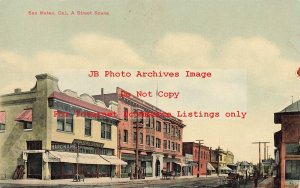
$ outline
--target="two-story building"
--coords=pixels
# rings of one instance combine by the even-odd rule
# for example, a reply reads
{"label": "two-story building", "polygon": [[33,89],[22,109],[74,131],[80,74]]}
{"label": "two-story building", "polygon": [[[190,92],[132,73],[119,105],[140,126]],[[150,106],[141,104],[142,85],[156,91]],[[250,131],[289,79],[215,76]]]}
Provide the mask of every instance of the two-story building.
{"label": "two-story building", "polygon": [[[117,157],[118,143],[118,127],[119,120],[116,111],[112,111],[106,108],[103,102],[95,100],[87,94],[77,95],[77,93],[70,90],[61,91],[58,86],[58,79],[52,75],[46,74],[41,74],[36,76],[37,81],[34,87],[29,91],[22,92],[19,88],[13,93],[0,96],[0,167],[1,171],[0,178],[5,179],[35,178],[42,179],[72,178],[76,174],[83,174],[88,177],[114,176],[116,172],[116,166],[127,164]],[[111,103],[110,108],[117,110],[117,103]]]}
{"label": "two-story building", "polygon": [[173,116],[169,113],[163,111],[157,107],[120,88],[117,88],[115,93],[103,94],[93,96],[96,100],[99,99],[104,101],[107,107],[111,102],[115,102],[119,105],[117,111],[121,120],[119,124],[119,151],[118,156],[129,164],[125,167],[122,167],[122,177],[127,177],[130,172],[134,173],[136,169],[136,160],[138,157],[138,168],[148,177],[161,177],[161,170],[174,171],[181,172],[182,152],[182,136],[184,125],[181,120]]}
{"label": "two-story building", "polygon": [[[206,175],[208,172],[208,167],[210,167],[209,161],[210,161],[210,153],[209,147],[202,145],[200,145],[200,153],[199,150],[199,143],[189,142],[183,142],[183,155],[189,154],[193,156],[193,161],[192,163],[190,162],[192,170],[192,175],[197,175],[200,171],[200,175]],[[198,164],[201,164],[199,165],[200,169],[198,169]]]}
{"label": "two-story building", "polygon": [[281,130],[275,133],[274,134],[274,143],[276,148],[275,153],[275,163],[278,165],[274,168],[277,169],[275,181],[275,185],[279,187],[298,187],[300,180],[300,144],[299,146],[300,140],[300,100],[293,103],[285,108],[281,111],[274,114],[274,124],[281,124]]}

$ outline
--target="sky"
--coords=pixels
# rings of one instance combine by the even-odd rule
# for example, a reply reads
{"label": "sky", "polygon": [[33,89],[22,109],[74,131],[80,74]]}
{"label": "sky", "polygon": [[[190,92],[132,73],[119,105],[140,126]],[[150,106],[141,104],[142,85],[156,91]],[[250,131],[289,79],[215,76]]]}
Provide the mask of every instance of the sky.
{"label": "sky", "polygon": [[[35,85],[35,75],[47,72],[59,78],[59,86],[61,90],[71,89],[79,93],[99,94],[102,87],[106,93],[114,92],[118,86],[134,94],[138,91],[168,91],[180,93],[177,99],[172,99],[157,97],[147,97],[143,99],[174,115],[179,111],[194,112],[192,111],[220,112],[220,118],[199,118],[193,117],[181,118],[186,126],[183,132],[183,141],[192,141],[203,139],[205,145],[214,148],[219,146],[234,153],[236,162],[245,160],[256,163],[258,159],[258,146],[251,143],[258,141],[269,141],[269,154],[273,156],[274,147],[273,134],[281,127],[273,123],[274,113],[280,111],[292,102],[300,99],[300,78],[295,74],[300,66],[300,1],[296,0],[281,1],[277,0],[268,1],[206,0],[143,1],[133,0],[122,1],[88,0],[42,0],[38,1],[28,0],[0,0],[0,67],[1,83],[0,95],[13,92],[14,88],[21,88],[25,92]],[[180,78],[135,78],[135,71],[153,71],[180,72]],[[104,77],[104,70],[131,72],[133,76],[126,78],[119,78]],[[212,72],[212,78],[186,78],[184,74],[186,70],[201,72]],[[247,112],[245,118],[225,118],[225,112]],[[109,15],[76,15],[78,11],[88,12],[90,11],[107,12]],[[90,70],[98,70],[101,77],[93,78],[88,76]],[[39,15],[40,11],[54,12],[56,15]],[[58,15],[59,11],[68,13],[70,15]],[[37,15],[30,15],[29,12],[37,12]],[[76,14],[71,16],[72,10]]]}

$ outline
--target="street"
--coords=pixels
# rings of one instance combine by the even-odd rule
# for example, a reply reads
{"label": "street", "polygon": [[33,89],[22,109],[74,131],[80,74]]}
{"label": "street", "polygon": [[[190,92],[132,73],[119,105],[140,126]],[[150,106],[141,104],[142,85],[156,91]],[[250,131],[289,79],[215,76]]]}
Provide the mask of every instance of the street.
{"label": "street", "polygon": [[[104,183],[98,184],[80,183],[76,185],[76,183],[74,184],[52,184],[54,185],[48,184],[34,184],[30,185],[18,184],[0,184],[0,188],[21,187],[27,188],[32,187],[36,187],[34,188],[40,187],[55,188],[60,187],[58,188],[81,187],[91,187],[95,188],[110,187],[123,187],[127,188],[131,187],[136,188],[153,188],[158,187],[171,188],[175,188],[179,187],[188,188],[193,187],[191,188],[220,187],[218,188],[233,187],[231,186],[226,184],[224,180],[223,181],[221,180],[225,178],[215,177],[209,177],[207,178],[204,177],[200,178],[196,178],[178,179],[172,180],[174,179],[162,180],[147,180],[139,181],[141,180],[134,181],[120,182]],[[254,182],[249,180],[247,184],[241,184],[237,187],[246,188],[250,188],[254,187]]]}

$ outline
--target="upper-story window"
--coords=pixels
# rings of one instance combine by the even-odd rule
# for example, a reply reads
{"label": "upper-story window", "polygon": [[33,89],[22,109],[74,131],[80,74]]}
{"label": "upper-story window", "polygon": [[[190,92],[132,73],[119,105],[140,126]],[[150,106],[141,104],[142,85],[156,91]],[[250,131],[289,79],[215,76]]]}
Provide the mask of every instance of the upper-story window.
{"label": "upper-story window", "polygon": [[101,122],[101,138],[107,139],[111,139],[111,133],[112,135],[111,131],[112,133],[111,128],[111,124],[109,124]]}
{"label": "upper-story window", "polygon": [[133,142],[134,143],[136,144],[137,138],[137,133],[135,132],[134,131]]}
{"label": "upper-story window", "polygon": [[172,149],[174,152],[175,148],[175,144],[176,143],[172,142]]}
{"label": "upper-story window", "polygon": [[160,121],[156,121],[156,131],[162,132],[161,131],[161,122]]}
{"label": "upper-story window", "polygon": [[150,126],[151,121],[150,123],[150,117],[146,117],[146,127],[150,127],[151,125]]}
{"label": "upper-story window", "polygon": [[3,111],[1,112],[0,113],[0,131],[4,131],[5,129],[5,112]]}
{"label": "upper-story window", "polygon": [[170,141],[169,139],[168,141],[168,148],[169,150],[171,146]]}
{"label": "upper-story window", "polygon": [[[58,116],[57,119],[57,130],[69,132],[73,132],[73,114],[69,114],[66,116]],[[63,113],[62,111],[61,113]]]}
{"label": "upper-story window", "polygon": [[146,145],[150,145],[150,136],[148,135],[146,135]]}
{"label": "upper-story window", "polygon": [[154,116],[153,118],[152,116],[151,127],[152,128],[154,128],[155,120]]}
{"label": "upper-story window", "polygon": [[143,133],[140,133],[140,138],[139,136],[140,142],[140,144],[143,144]]}
{"label": "upper-story window", "polygon": [[286,155],[300,155],[300,147],[299,143],[288,143],[290,144],[285,144]]}
{"label": "upper-story window", "polygon": [[151,146],[154,146],[154,136],[151,136]]}
{"label": "upper-story window", "polygon": [[161,146],[161,140],[158,138],[156,138],[156,148],[160,148]]}
{"label": "upper-story window", "polygon": [[124,107],[124,120],[127,121],[128,121],[128,116],[129,116],[128,112],[128,108]]}
{"label": "upper-story window", "polygon": [[27,150],[41,150],[42,148],[42,141],[27,141]]}
{"label": "upper-story window", "polygon": [[178,150],[176,151],[180,152],[180,144],[178,144]]}
{"label": "upper-story window", "polygon": [[123,141],[127,143],[128,141],[128,130],[124,130],[124,136]]}
{"label": "upper-story window", "polygon": [[167,133],[167,125],[169,124],[164,123],[164,133]]}
{"label": "upper-story window", "polygon": [[171,129],[171,134],[175,136],[175,127],[173,125]]}
{"label": "upper-story window", "polygon": [[92,120],[90,119],[85,118],[85,135],[87,136],[91,136],[91,124]]}
{"label": "upper-story window", "polygon": [[26,130],[31,130],[32,128],[32,122],[28,122],[24,121],[23,124],[23,126],[24,130],[28,129]]}
{"label": "upper-story window", "polygon": [[163,142],[164,146],[164,149],[167,149],[167,140],[164,140],[164,144]]}
{"label": "upper-story window", "polygon": [[171,125],[169,124],[167,124],[167,133],[170,134],[170,131],[171,127],[170,129]]}
{"label": "upper-story window", "polygon": [[178,138],[181,138],[181,131],[182,130],[178,129]]}

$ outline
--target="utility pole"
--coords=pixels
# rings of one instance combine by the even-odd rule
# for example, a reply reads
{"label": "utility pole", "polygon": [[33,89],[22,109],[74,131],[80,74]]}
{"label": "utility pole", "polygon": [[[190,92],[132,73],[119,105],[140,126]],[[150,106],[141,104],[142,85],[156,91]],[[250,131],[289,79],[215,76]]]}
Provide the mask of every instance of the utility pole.
{"label": "utility pole", "polygon": [[254,142],[251,144],[259,144],[259,174],[261,171],[261,148],[260,146],[263,142],[264,146],[264,158],[265,160],[266,152],[266,144],[271,142],[265,142],[257,141],[259,142]]}
{"label": "utility pole", "polygon": [[[136,124],[134,128],[136,128],[136,149],[135,162],[136,160],[135,169],[135,178],[138,179],[139,177],[138,170],[139,172],[139,136],[140,128],[143,128],[143,116],[139,117],[140,116],[138,112],[140,110],[135,110],[137,109],[133,110],[137,112],[136,119],[134,123]],[[142,123],[140,122],[141,120],[142,122]]]}
{"label": "utility pole", "polygon": [[198,141],[198,170],[197,177],[200,177],[200,153],[201,145],[202,143],[200,142],[205,140],[195,140]]}

